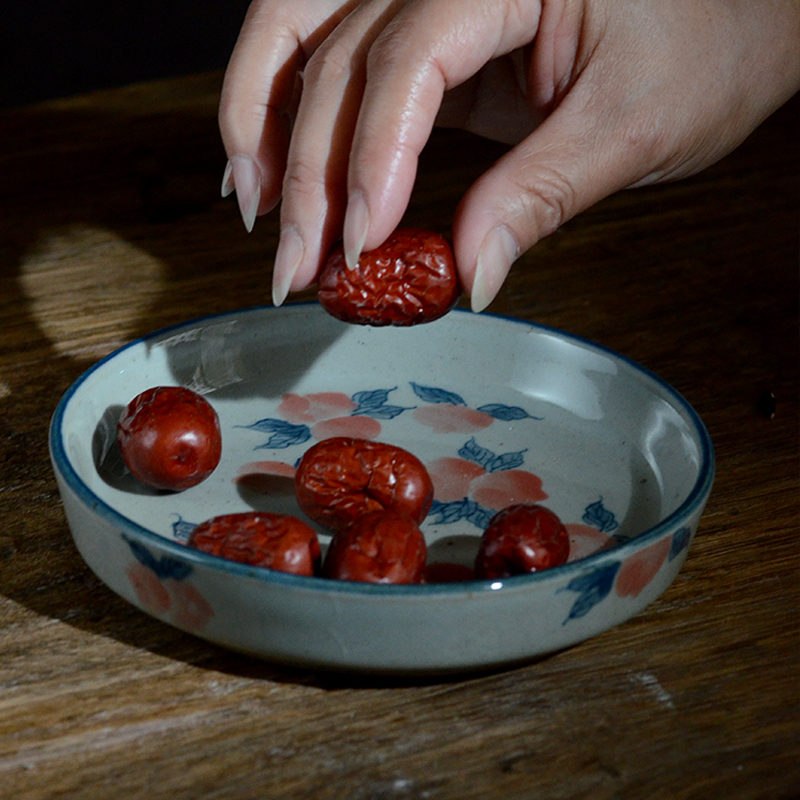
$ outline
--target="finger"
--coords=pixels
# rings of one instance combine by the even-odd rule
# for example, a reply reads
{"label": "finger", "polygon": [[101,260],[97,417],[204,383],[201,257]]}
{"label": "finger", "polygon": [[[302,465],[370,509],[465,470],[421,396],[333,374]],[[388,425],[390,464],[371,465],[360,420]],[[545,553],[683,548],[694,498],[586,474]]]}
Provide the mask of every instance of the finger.
{"label": "finger", "polygon": [[499,290],[513,263],[519,256],[577,214],[620,189],[630,186],[652,170],[656,154],[657,127],[646,113],[626,117],[593,100],[592,93],[579,84],[545,121],[528,137],[507,153],[468,190],[458,207],[453,224],[454,250],[462,283],[470,296],[473,310],[480,311],[487,307]]}
{"label": "finger", "polygon": [[273,301],[280,305],[290,290],[298,290],[311,284],[318,274],[323,256],[340,234],[342,227],[347,168],[353,132],[364,87],[366,55],[375,38],[403,0],[375,0],[361,5],[350,13],[315,51],[305,68],[303,89],[288,153],[281,210],[281,235],[276,257],[273,281]]}
{"label": "finger", "polygon": [[245,225],[250,231],[256,215],[272,210],[280,198],[293,116],[298,103],[300,86],[299,74],[309,55],[355,1],[331,0],[295,0],[290,4],[272,0],[256,0],[250,6],[225,74],[219,110],[219,124],[224,146],[229,159],[223,178],[222,191],[223,197],[235,190]]}
{"label": "finger", "polygon": [[408,203],[416,174],[418,157],[428,138],[446,91],[464,83],[494,58],[511,52],[535,36],[541,10],[539,2],[520,3],[509,0],[463,0],[456,9],[451,0],[413,0],[400,9],[371,47],[367,63],[367,80],[353,140],[348,176],[348,202],[343,229],[345,251],[349,263],[355,262],[362,248],[370,249],[379,245],[399,223]]}

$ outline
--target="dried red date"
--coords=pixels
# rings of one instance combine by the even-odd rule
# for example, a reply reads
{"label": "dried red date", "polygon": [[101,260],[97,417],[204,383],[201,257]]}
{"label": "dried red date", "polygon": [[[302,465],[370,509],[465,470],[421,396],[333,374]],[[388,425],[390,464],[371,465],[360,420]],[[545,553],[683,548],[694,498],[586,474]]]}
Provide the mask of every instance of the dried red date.
{"label": "dried red date", "polygon": [[318,569],[321,552],[317,536],[314,530],[304,522],[292,516],[263,512],[242,512],[215,517],[197,526],[190,535],[188,545],[203,552],[249,565],[263,567],[278,571],[307,576],[313,576]]}
{"label": "dried red date", "polygon": [[334,437],[317,443],[306,452],[298,465],[295,476],[295,494],[300,507],[309,518],[334,531],[346,528],[366,513],[377,510],[392,510],[407,514],[419,525],[428,513],[433,499],[433,484],[425,466],[412,454],[394,445],[347,437]]}
{"label": "dried red date", "polygon": [[476,577],[493,579],[536,572],[565,563],[569,556],[569,537],[566,529],[556,514],[542,506],[535,504],[517,504],[509,507],[497,513],[490,522],[482,537],[475,565]]}
{"label": "dried red date", "polygon": [[423,580],[427,555],[425,540],[414,520],[404,514],[390,511],[373,511],[362,516],[349,528],[334,534],[321,571],[324,577],[352,581],[387,584],[408,584],[419,583]]}
{"label": "dried red date", "polygon": [[411,228],[396,230],[380,247],[362,254],[354,270],[346,266],[342,245],[333,249],[324,265],[319,279],[318,300],[330,314],[346,322],[376,326],[407,326],[432,321],[446,314],[456,303],[461,291],[451,246],[442,235],[432,232]]}
{"label": "dried red date", "polygon": [[218,417],[211,405],[201,396],[184,387],[160,386],[146,390],[133,399],[122,413],[117,426],[117,438],[123,460],[133,475],[143,483],[154,488],[177,491],[197,485],[211,474],[218,465],[221,455],[221,436]]}

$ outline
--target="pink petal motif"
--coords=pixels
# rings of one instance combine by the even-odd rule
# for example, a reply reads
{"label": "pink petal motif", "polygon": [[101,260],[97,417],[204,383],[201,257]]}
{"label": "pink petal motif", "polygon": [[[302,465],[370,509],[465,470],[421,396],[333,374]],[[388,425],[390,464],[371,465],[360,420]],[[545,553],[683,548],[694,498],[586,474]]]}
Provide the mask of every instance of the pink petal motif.
{"label": "pink petal motif", "polygon": [[276,411],[287,421],[297,424],[309,424],[314,422],[344,415],[356,410],[357,406],[346,394],[334,392],[323,392],[321,393],[310,393],[304,396],[290,393],[285,394],[281,403]]}
{"label": "pink petal motif", "polygon": [[580,524],[569,523],[565,524],[570,540],[570,549],[569,562],[585,558],[614,544],[615,540],[607,534],[591,526]]}
{"label": "pink petal motif", "polygon": [[328,419],[344,415],[356,410],[358,406],[353,400],[344,393],[330,392],[323,392],[321,393],[310,393],[305,396],[310,401],[310,412],[316,421]]}
{"label": "pink petal motif", "polygon": [[170,581],[172,594],[175,602],[174,615],[173,619],[177,625],[195,631],[202,629],[214,615],[213,609],[196,588],[190,584],[180,581]]}
{"label": "pink petal motif", "polygon": [[382,427],[380,422],[372,417],[359,415],[353,416],[339,417],[318,422],[310,428],[314,439],[321,440],[341,436],[368,439],[374,439],[381,433]]}
{"label": "pink petal motif", "polygon": [[139,562],[135,562],[125,571],[142,607],[147,611],[154,614],[165,614],[171,606],[171,599],[168,591],[152,571]]}
{"label": "pink petal motif", "polygon": [[490,414],[465,406],[448,403],[438,403],[429,405],[421,406],[413,411],[413,417],[418,423],[431,428],[437,433],[471,433],[488,427],[495,420]]}
{"label": "pink petal motif", "polygon": [[434,486],[434,498],[441,502],[450,502],[460,500],[469,495],[471,482],[485,473],[484,468],[474,462],[454,457],[442,457],[431,462],[427,467]]}
{"label": "pink petal motif", "polygon": [[617,594],[622,597],[637,597],[657,573],[669,553],[671,545],[671,537],[666,537],[626,560],[620,568],[616,578],[615,587]]}
{"label": "pink petal motif", "polygon": [[310,401],[305,397],[294,394],[288,393],[283,396],[283,400],[277,409],[277,413],[281,415],[284,419],[294,424],[305,424],[312,423],[316,420],[309,412],[311,405]]}
{"label": "pink petal motif", "polygon": [[474,500],[484,507],[495,510],[499,510],[518,503],[534,503],[545,499],[549,496],[543,491],[541,479],[534,474],[523,470],[511,469],[485,474],[472,482],[471,493]]}

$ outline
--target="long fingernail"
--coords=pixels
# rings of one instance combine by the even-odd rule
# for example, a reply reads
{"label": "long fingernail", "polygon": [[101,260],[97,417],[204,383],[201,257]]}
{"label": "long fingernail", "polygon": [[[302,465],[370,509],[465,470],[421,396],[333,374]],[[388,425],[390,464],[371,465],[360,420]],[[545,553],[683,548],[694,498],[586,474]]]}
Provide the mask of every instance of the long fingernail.
{"label": "long fingernail", "polygon": [[273,276],[273,287],[272,292],[273,302],[276,307],[281,305],[287,296],[293,280],[298,270],[304,254],[304,242],[298,231],[292,226],[282,230],[276,254]]}
{"label": "long fingernail", "polygon": [[480,312],[488,306],[497,294],[513,263],[519,257],[520,251],[519,246],[515,238],[509,229],[503,225],[499,225],[490,231],[484,239],[478,254],[475,273],[471,295],[471,307],[473,311]]}
{"label": "long fingernail", "polygon": [[369,229],[369,214],[365,198],[359,190],[350,195],[345,215],[343,229],[343,243],[346,266],[352,270],[357,266]]}
{"label": "long fingernail", "polygon": [[236,191],[238,204],[243,221],[248,232],[252,231],[260,202],[260,175],[256,164],[250,157],[237,155],[230,158],[227,164],[223,177],[221,192],[223,197],[227,197],[232,191]]}
{"label": "long fingernail", "polygon": [[228,197],[235,189],[233,177],[233,159],[229,159],[226,165],[221,186],[221,196],[224,198]]}

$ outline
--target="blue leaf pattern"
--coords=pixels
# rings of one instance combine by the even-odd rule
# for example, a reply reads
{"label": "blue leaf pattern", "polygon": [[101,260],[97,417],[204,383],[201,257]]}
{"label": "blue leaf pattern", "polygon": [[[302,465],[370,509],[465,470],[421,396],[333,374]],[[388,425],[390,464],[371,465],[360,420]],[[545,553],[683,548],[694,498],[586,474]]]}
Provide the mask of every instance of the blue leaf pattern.
{"label": "blue leaf pattern", "polygon": [[466,498],[461,500],[448,502],[434,501],[427,517],[435,524],[451,524],[465,519],[479,528],[485,530],[494,514],[494,512],[481,506],[473,500]]}
{"label": "blue leaf pattern", "polygon": [[382,389],[357,392],[351,398],[358,407],[350,414],[354,416],[362,415],[385,420],[392,419],[410,409],[394,405],[386,405],[390,392],[395,391],[397,387],[390,389]]}
{"label": "blue leaf pattern", "polygon": [[377,408],[383,405],[387,402],[389,394],[398,387],[394,387],[391,389],[382,389],[361,391],[354,394],[351,399],[361,408],[367,409],[370,408]]}
{"label": "blue leaf pattern", "polygon": [[178,581],[185,579],[193,571],[190,565],[180,560],[166,556],[157,559],[149,550],[139,543],[123,536],[134,556],[140,563],[150,570],[161,580],[171,578]]}
{"label": "blue leaf pattern", "polygon": [[353,416],[363,415],[377,419],[381,419],[385,420],[392,419],[401,414],[408,409],[404,407],[389,405],[382,405],[370,408],[359,408],[350,413]]}
{"label": "blue leaf pattern", "polygon": [[524,464],[524,456],[525,450],[497,455],[492,451],[479,445],[473,436],[459,449],[458,455],[481,466],[488,472],[493,472],[518,468]]}
{"label": "blue leaf pattern", "polygon": [[583,522],[598,529],[602,532],[609,533],[619,527],[619,523],[613,513],[604,507],[601,497],[597,502],[587,505],[582,518]]}
{"label": "blue leaf pattern", "polygon": [[522,408],[518,406],[512,406],[496,403],[480,406],[477,410],[488,414],[494,418],[503,421],[512,421],[528,419],[540,420],[544,418],[531,415]]}
{"label": "blue leaf pattern", "polygon": [[682,551],[688,547],[691,539],[692,531],[688,526],[684,526],[675,532],[672,539],[668,560],[671,561],[679,555]]}
{"label": "blue leaf pattern", "polygon": [[308,441],[312,435],[309,426],[302,424],[293,424],[280,419],[270,418],[265,418],[247,426],[235,426],[262,433],[272,433],[267,442],[256,447],[253,449],[284,449]]}
{"label": "blue leaf pattern", "polygon": [[466,402],[458,394],[442,389],[434,387],[424,386],[411,382],[411,386],[416,395],[425,402],[432,403],[443,403],[466,406]]}
{"label": "blue leaf pattern", "polygon": [[613,586],[614,580],[621,564],[618,560],[591,571],[584,573],[573,579],[561,591],[567,590],[577,592],[579,596],[574,603],[567,618],[563,624],[567,624],[570,620],[583,617],[596,605],[607,597]]}

